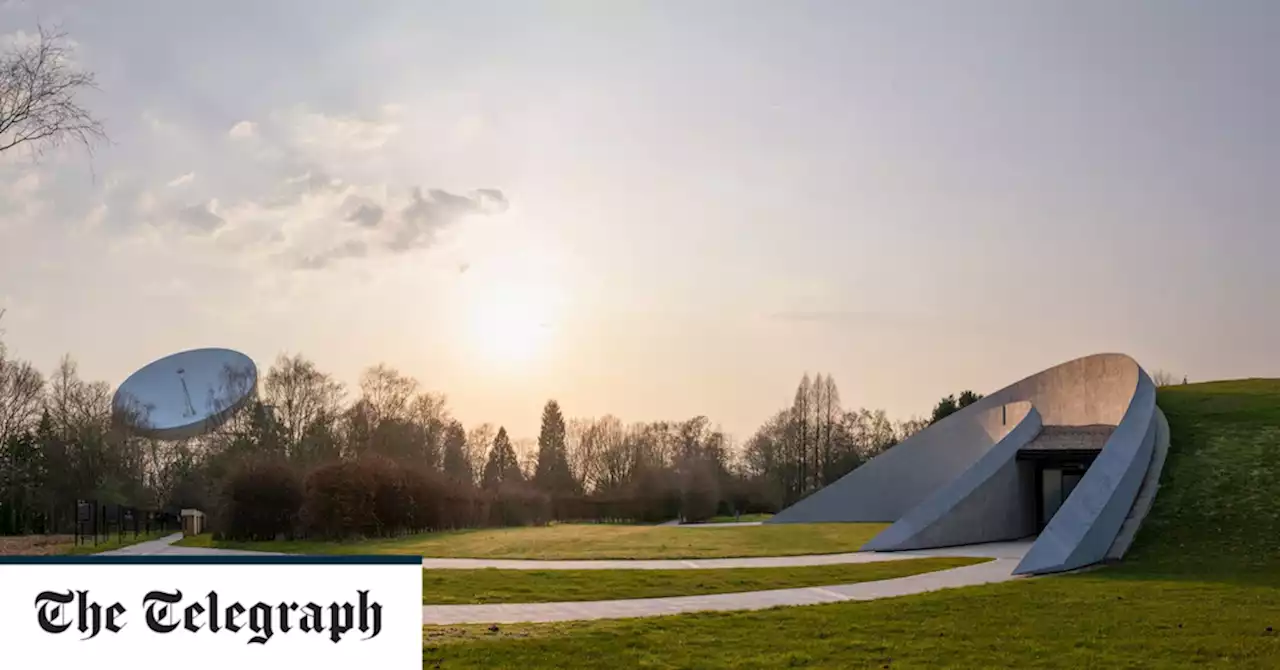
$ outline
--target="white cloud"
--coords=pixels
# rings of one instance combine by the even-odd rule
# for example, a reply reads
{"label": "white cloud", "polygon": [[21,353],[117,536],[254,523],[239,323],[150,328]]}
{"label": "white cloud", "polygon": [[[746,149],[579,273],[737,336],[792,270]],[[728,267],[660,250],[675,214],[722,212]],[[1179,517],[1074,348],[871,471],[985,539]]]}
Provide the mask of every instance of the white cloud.
{"label": "white cloud", "polygon": [[23,49],[35,46],[40,43],[40,34],[33,32],[27,32],[21,29],[14,32],[4,34],[0,34],[0,51],[6,51],[18,49]]}
{"label": "white cloud", "polygon": [[400,129],[399,124],[387,121],[363,119],[351,116],[332,116],[319,113],[296,110],[275,115],[281,125],[285,127],[294,142],[302,147],[332,148],[359,151],[370,151],[383,147]]}
{"label": "white cloud", "polygon": [[[17,168],[0,172],[0,231],[11,230],[20,225],[31,225],[46,208],[46,203],[42,196],[44,185],[41,175],[34,170]],[[14,178],[14,173],[22,175]]]}
{"label": "white cloud", "polygon": [[174,127],[154,113],[150,111],[144,111],[142,114],[143,121],[150,127],[152,131],[159,133],[168,133],[173,131]]}
{"label": "white cloud", "polygon": [[218,214],[218,202],[215,198],[206,202],[181,208],[175,214],[176,221],[196,233],[212,233],[220,229],[226,224],[226,220]]}
{"label": "white cloud", "polygon": [[189,172],[187,173],[175,178],[167,183],[167,187],[179,187],[190,183],[194,180],[195,174],[194,172]]}
{"label": "white cloud", "polygon": [[38,173],[33,171],[25,174],[11,184],[7,190],[8,195],[16,199],[23,199],[32,196],[40,189],[41,183],[41,179]]}
{"label": "white cloud", "polygon": [[150,214],[154,212],[158,203],[156,198],[150,191],[145,191],[140,193],[135,204],[137,211],[142,214]]}
{"label": "white cloud", "polygon": [[105,219],[108,212],[108,206],[104,203],[92,208],[86,216],[84,223],[85,228],[96,228],[101,225]]}
{"label": "white cloud", "polygon": [[247,139],[255,136],[257,131],[257,126],[253,121],[243,120],[232,126],[228,132],[228,136],[233,139]]}

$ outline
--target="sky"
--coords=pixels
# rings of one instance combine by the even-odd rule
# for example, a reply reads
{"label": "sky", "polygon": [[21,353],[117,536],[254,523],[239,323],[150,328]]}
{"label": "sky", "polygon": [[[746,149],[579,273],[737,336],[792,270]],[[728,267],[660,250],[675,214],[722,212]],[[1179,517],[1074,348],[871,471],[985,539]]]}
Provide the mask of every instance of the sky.
{"label": "sky", "polygon": [[95,73],[99,87],[81,99],[104,122],[111,144],[0,158],[0,325],[9,352],[50,370],[69,352],[85,376],[118,384],[136,368],[173,351],[214,345],[244,351],[264,369],[281,353],[302,353],[351,386],[366,366],[385,362],[447,397],[455,415],[469,425],[491,421],[522,437],[536,434],[542,403],[556,397],[570,416],[616,415],[629,421],[709,417],[742,440],[790,399],[803,372],[834,374],[846,407],[884,408],[894,419],[926,414],[940,396],[969,388],[985,393],[1072,357],[1113,350],[1190,380],[1280,375],[1280,224],[1280,4],[1267,1],[898,2],[725,0],[631,2],[236,0],[208,3],[0,0],[0,48],[29,41],[38,23],[60,26],[76,43],[75,63]]}

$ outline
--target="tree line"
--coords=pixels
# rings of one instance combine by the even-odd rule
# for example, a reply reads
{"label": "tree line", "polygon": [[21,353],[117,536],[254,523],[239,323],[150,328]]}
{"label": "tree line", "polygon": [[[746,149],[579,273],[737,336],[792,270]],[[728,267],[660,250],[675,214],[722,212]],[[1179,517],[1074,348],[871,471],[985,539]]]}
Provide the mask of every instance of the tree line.
{"label": "tree line", "polygon": [[556,399],[545,404],[537,440],[514,440],[504,427],[485,423],[468,428],[451,415],[445,395],[424,390],[417,380],[379,363],[362,374],[354,393],[302,355],[280,355],[262,376],[257,397],[209,435],[173,441],[145,438],[127,431],[113,414],[111,389],[106,383],[84,381],[68,355],[47,378],[29,362],[9,357],[0,345],[0,534],[64,532],[71,527],[77,499],[154,509],[201,508],[210,514],[212,525],[230,535],[377,535],[449,528],[573,521],[702,521],[721,514],[774,512],[835,480],[930,423],[926,419],[892,422],[882,410],[844,409],[834,377],[804,375],[792,400],[740,445],[704,415],[681,420],[624,423],[618,417],[568,418]]}

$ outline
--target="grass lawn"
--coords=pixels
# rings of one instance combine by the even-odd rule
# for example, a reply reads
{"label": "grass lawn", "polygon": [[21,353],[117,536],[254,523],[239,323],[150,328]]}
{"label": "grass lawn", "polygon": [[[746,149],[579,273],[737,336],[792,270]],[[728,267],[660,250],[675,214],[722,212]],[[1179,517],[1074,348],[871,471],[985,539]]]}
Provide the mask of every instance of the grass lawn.
{"label": "grass lawn", "polygon": [[136,539],[131,532],[126,532],[122,540],[118,535],[113,535],[108,538],[100,536],[96,545],[91,542],[76,545],[74,535],[37,535],[0,537],[0,556],[27,555],[88,555],[118,548],[149,540],[158,539],[173,532],[139,533]]}
{"label": "grass lawn", "polygon": [[87,544],[82,543],[78,546],[73,544],[67,547],[61,553],[65,555],[86,555],[99,553],[116,549],[151,540],[160,539],[178,531],[172,530],[166,531],[154,531],[150,533],[139,532],[135,538],[133,532],[125,532],[122,537],[118,534],[113,534],[109,538],[100,536],[96,545],[91,542]]}
{"label": "grass lawn", "polygon": [[1159,401],[1170,422],[1172,445],[1154,508],[1124,564],[1083,573],[1032,579],[876,601],[778,609],[763,612],[681,615],[662,618],[556,624],[424,627],[423,666],[433,668],[690,668],[904,668],[1137,668],[1174,667],[1280,668],[1280,380],[1250,380],[1169,387],[1160,390]]}
{"label": "grass lawn", "polygon": [[536,559],[676,559],[798,555],[851,552],[859,548],[887,524],[791,524],[712,528],[586,524],[563,524],[546,527],[485,529],[426,534],[393,539],[345,543],[294,541],[241,543],[235,542],[213,542],[209,536],[186,538],[177,544],[185,546],[200,546],[310,554],[396,554],[432,557]]}
{"label": "grass lawn", "polygon": [[423,570],[423,604],[469,604],[553,602],[643,598],[712,594],[854,583],[896,578],[979,563],[988,559],[947,557],[889,561],[874,563],[776,568],[653,570],[599,570],[537,571],[484,569],[480,570]]}

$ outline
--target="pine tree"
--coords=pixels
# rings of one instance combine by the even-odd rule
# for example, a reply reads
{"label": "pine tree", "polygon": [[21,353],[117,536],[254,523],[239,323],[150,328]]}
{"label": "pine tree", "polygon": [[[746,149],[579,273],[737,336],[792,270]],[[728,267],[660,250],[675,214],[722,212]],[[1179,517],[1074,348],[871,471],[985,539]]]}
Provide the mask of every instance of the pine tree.
{"label": "pine tree", "polygon": [[570,495],[577,488],[568,464],[566,444],[566,425],[560,408],[556,400],[549,400],[544,408],[538,443],[539,448],[533,483],[541,490],[553,495]]}
{"label": "pine tree", "polygon": [[474,476],[467,453],[467,437],[465,429],[459,421],[453,420],[447,426],[444,440],[443,467],[445,475],[451,480],[458,483],[472,485],[474,481]]}
{"label": "pine tree", "polygon": [[495,438],[483,471],[482,486],[487,489],[493,489],[506,484],[518,483],[524,480],[512,444],[504,427],[500,427],[498,433]]}

